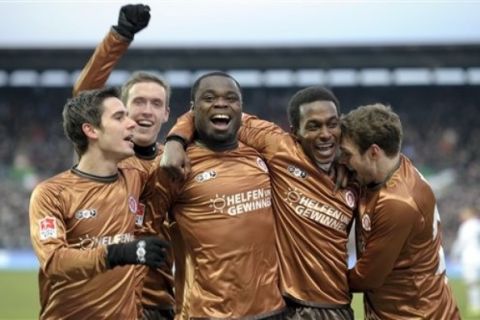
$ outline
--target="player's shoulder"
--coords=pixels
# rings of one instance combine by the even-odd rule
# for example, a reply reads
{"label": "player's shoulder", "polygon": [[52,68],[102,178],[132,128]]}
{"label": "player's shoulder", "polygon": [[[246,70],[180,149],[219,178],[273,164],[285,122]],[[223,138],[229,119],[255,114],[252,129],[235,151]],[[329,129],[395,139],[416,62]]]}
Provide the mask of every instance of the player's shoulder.
{"label": "player's shoulder", "polygon": [[37,196],[41,194],[45,194],[58,195],[64,190],[71,186],[76,185],[78,181],[78,177],[71,172],[71,170],[67,170],[62,172],[39,183],[34,189],[32,193],[33,196]]}

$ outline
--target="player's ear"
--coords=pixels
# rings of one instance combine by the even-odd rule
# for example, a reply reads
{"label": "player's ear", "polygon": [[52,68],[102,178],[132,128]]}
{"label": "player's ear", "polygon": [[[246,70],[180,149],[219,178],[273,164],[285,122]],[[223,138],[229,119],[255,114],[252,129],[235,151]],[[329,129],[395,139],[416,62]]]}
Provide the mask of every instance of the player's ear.
{"label": "player's ear", "polygon": [[372,144],[369,148],[368,150],[369,154],[373,159],[377,159],[381,154],[382,150],[377,144]]}
{"label": "player's ear", "polygon": [[82,130],[86,137],[90,139],[96,139],[98,136],[97,130],[92,124],[88,123],[83,123],[82,126]]}
{"label": "player's ear", "polygon": [[190,110],[193,111],[195,106],[195,104],[193,100],[191,101],[190,102]]}

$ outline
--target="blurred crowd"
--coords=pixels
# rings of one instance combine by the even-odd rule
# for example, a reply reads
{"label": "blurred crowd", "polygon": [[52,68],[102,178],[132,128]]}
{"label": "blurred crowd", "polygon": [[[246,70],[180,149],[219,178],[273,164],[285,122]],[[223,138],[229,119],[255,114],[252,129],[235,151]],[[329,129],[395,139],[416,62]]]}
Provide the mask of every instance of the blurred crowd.
{"label": "blurred crowd", "polygon": [[[444,231],[444,247],[448,255],[459,225],[458,214],[466,206],[480,209],[480,144],[476,140],[480,133],[480,90],[474,86],[418,86],[414,87],[344,87],[332,88],[341,101],[341,108],[344,113],[357,106],[377,102],[388,104],[401,116],[405,132],[403,152],[410,157],[435,190]],[[28,221],[28,204],[31,191],[38,182],[70,167],[73,162],[73,149],[63,134],[61,116],[63,105],[71,93],[71,88],[22,88],[0,87],[0,135],[6,139],[0,139],[0,249],[30,248]],[[275,122],[288,130],[288,122],[285,111],[290,97],[298,88],[245,88],[244,93],[244,111]],[[189,89],[174,89],[172,94],[170,122],[162,129],[163,137],[175,121],[176,117],[187,110]]]}

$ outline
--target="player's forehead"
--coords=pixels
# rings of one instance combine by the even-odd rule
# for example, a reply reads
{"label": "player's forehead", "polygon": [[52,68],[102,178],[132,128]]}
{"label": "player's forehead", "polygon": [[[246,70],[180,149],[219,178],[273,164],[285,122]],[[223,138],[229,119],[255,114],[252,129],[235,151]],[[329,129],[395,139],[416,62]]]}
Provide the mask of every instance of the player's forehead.
{"label": "player's forehead", "polygon": [[102,117],[106,117],[109,118],[116,114],[121,113],[127,113],[127,110],[125,106],[121,100],[115,97],[109,97],[104,100],[102,104],[103,110]]}
{"label": "player's forehead", "polygon": [[358,153],[358,148],[354,142],[350,137],[346,136],[342,136],[341,142],[340,145],[340,150],[345,153],[348,154],[352,155],[356,153]]}
{"label": "player's forehead", "polygon": [[239,95],[240,95],[240,90],[234,80],[228,77],[219,75],[215,75],[213,76],[209,76],[201,80],[197,90],[197,94],[202,94],[206,92],[210,92],[214,93],[223,94],[233,93]]}

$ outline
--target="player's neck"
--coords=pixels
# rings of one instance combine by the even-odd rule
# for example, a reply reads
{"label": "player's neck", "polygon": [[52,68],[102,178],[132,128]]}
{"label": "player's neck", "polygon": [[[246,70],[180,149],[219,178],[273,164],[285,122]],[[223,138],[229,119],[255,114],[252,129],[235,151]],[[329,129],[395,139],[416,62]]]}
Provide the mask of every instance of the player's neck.
{"label": "player's neck", "polygon": [[87,151],[80,159],[78,164],[77,169],[83,172],[91,175],[100,176],[110,176],[116,174],[118,171],[118,160],[113,159],[109,159],[103,155],[95,152]]}
{"label": "player's neck", "polygon": [[378,171],[378,175],[376,181],[383,185],[386,181],[387,182],[390,178],[400,166],[400,154],[398,154],[391,158],[387,157],[386,157],[380,161]]}
{"label": "player's neck", "polygon": [[238,140],[229,141],[223,142],[219,142],[211,141],[204,139],[198,139],[194,141],[196,144],[207,148],[215,152],[221,152],[236,149],[238,146]]}

